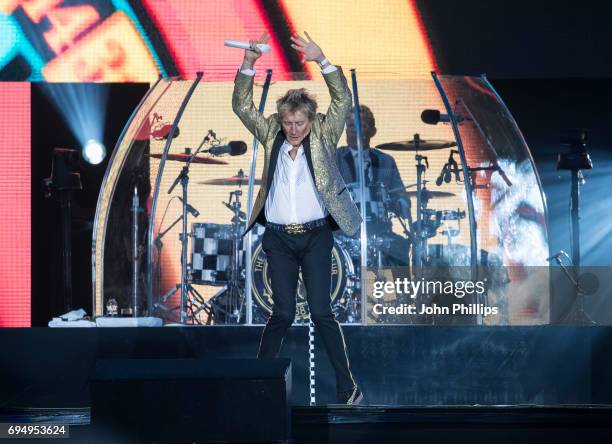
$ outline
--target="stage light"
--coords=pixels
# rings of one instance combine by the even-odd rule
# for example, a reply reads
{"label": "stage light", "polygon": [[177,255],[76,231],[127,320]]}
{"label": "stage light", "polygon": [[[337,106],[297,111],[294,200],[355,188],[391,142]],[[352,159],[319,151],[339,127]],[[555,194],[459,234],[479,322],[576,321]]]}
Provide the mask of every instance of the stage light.
{"label": "stage light", "polygon": [[39,87],[55,106],[57,110],[63,117],[70,130],[82,148],[82,156],[86,162],[96,165],[103,161],[106,155],[106,150],[100,142],[104,137],[104,133],[109,86],[104,84],[84,83],[41,83]]}
{"label": "stage light", "polygon": [[90,139],[83,147],[82,151],[82,155],[85,161],[91,164],[95,165],[99,164],[103,161],[106,156],[106,150],[103,144],[96,140]]}

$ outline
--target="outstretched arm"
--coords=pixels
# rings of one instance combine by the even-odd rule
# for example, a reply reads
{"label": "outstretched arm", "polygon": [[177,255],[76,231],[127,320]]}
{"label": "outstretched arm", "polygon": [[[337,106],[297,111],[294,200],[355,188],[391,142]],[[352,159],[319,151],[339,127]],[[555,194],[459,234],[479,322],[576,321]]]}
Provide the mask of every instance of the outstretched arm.
{"label": "outstretched arm", "polygon": [[314,42],[307,32],[305,32],[306,39],[298,35],[292,37],[292,47],[302,54],[302,62],[309,61],[314,61],[318,63],[321,68],[331,96],[331,103],[325,115],[324,126],[325,133],[329,136],[331,145],[335,148],[343,132],[346,118],[352,106],[352,102],[351,93],[348,87],[346,79],[341,69],[331,64],[324,54],[320,47]]}
{"label": "outstretched arm", "polygon": [[395,161],[391,156],[390,158],[390,168],[388,171],[388,190],[391,191],[390,195],[395,205],[393,212],[399,216],[406,218],[409,218],[410,206],[410,200],[408,195],[406,192],[405,187],[400,175],[399,170]]}
{"label": "outstretched arm", "polygon": [[236,77],[232,99],[232,107],[234,112],[239,118],[245,126],[258,140],[262,141],[268,132],[269,122],[256,107],[253,102],[253,84],[255,72],[254,67],[255,63],[263,53],[255,46],[259,43],[266,43],[269,39],[268,33],[264,32],[259,40],[250,40],[251,49],[245,50],[244,60]]}

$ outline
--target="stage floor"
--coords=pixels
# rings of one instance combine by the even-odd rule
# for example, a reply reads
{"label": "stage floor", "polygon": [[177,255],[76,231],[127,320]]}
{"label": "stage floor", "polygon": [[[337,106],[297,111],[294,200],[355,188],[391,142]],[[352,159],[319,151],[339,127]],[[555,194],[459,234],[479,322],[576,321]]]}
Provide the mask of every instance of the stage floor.
{"label": "stage floor", "polygon": [[[314,407],[293,407],[292,412],[292,441],[296,443],[369,443],[373,442],[390,443],[421,443],[513,443],[541,443],[612,442],[612,405],[554,406],[355,406],[351,407],[329,405]],[[63,441],[71,443],[96,442],[96,437],[90,426],[90,408],[72,409],[0,409],[0,422],[37,423],[70,425],[70,439]]]}
{"label": "stage floor", "polygon": [[[386,406],[507,405],[571,405],[612,404],[612,356],[612,328],[551,326],[529,327],[444,327],[392,326],[378,327],[344,326],[344,334],[353,373],[369,404]],[[17,329],[0,329],[0,394],[0,408],[77,408],[90,406],[89,380],[96,361],[102,359],[255,358],[262,327],[98,328],[55,329],[45,328]],[[308,332],[306,327],[291,327],[283,346],[282,356],[292,359],[292,395],[289,403],[297,406],[309,404]],[[316,401],[320,406],[335,402],[335,376],[324,349],[316,336]]]}
{"label": "stage floor", "polygon": [[[320,342],[316,341],[316,388],[317,406],[309,407],[307,327],[291,327],[281,354],[292,359],[292,436],[295,443],[415,442],[440,443],[539,443],[612,442],[612,357],[612,328],[551,326],[533,327],[379,327],[345,326],[344,332],[352,369],[369,405],[351,407],[332,405],[335,392],[333,371]],[[230,327],[23,329],[0,329],[0,343],[4,346],[0,358],[0,422],[48,422],[72,424],[70,442],[95,442],[90,423],[90,378],[97,359],[251,358],[255,356],[262,327]]]}

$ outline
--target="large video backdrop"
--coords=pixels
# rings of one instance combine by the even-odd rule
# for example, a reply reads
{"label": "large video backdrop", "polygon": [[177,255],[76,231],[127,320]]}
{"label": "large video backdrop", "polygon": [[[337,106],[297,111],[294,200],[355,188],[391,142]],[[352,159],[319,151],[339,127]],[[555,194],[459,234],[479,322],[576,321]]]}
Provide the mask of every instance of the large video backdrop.
{"label": "large video backdrop", "polygon": [[0,102],[4,111],[0,113],[4,127],[0,167],[0,326],[30,326],[30,248],[30,86],[26,83],[0,82]]}
{"label": "large video backdrop", "polygon": [[[290,44],[289,35],[307,30],[334,63],[357,69],[360,79],[389,77],[427,79],[431,70],[436,68],[414,1],[387,1],[381,6],[365,2],[289,1],[271,2],[252,0],[219,1],[185,0],[180,1],[156,0],[131,1],[125,0],[2,0],[0,4],[0,49],[1,113],[11,132],[6,152],[0,159],[4,187],[0,198],[1,246],[3,304],[0,310],[0,326],[30,326],[31,280],[37,278],[30,265],[30,196],[33,192],[30,177],[30,86],[27,82],[152,82],[160,75],[193,78],[197,71],[204,71],[204,82],[232,81],[242,56],[241,51],[223,46],[223,39],[247,40],[267,31],[271,36],[272,52],[261,60],[259,75],[269,68],[274,69],[274,81],[290,79],[296,71],[306,78],[320,76],[309,64],[302,64]],[[59,297],[60,289],[49,288],[48,297]],[[393,120],[379,119],[382,127],[391,125]],[[225,134],[228,139],[238,138],[239,134]],[[75,119],[68,114],[64,119]]]}
{"label": "large video backdrop", "polygon": [[287,1],[272,2],[252,0],[217,1],[203,0],[146,0],[138,1],[116,0],[62,1],[58,0],[0,1],[0,78],[14,80],[69,82],[130,82],[154,80],[158,75],[192,77],[198,71],[204,71],[206,80],[232,80],[240,55],[236,50],[223,47],[223,39],[247,40],[259,36],[265,29],[271,36],[272,53],[266,58],[265,67],[274,69],[277,78],[286,78],[290,72],[304,71],[311,75],[311,67],[302,65],[288,39],[292,33],[308,30],[334,62],[366,71],[392,71],[406,75],[426,75],[435,66],[414,1],[386,1],[381,4],[347,1]]}

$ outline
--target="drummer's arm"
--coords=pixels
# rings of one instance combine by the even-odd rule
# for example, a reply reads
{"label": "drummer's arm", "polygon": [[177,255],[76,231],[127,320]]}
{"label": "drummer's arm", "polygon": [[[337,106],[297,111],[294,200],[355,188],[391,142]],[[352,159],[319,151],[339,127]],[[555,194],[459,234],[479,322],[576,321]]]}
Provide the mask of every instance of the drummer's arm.
{"label": "drummer's arm", "polygon": [[392,199],[398,202],[398,204],[394,211],[397,215],[405,218],[409,218],[410,206],[410,200],[405,190],[403,182],[400,175],[399,170],[394,159],[391,157],[391,167],[389,173],[389,190],[396,190],[391,195]]}

